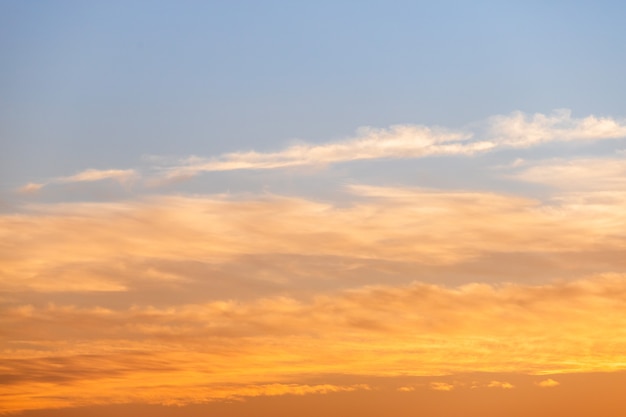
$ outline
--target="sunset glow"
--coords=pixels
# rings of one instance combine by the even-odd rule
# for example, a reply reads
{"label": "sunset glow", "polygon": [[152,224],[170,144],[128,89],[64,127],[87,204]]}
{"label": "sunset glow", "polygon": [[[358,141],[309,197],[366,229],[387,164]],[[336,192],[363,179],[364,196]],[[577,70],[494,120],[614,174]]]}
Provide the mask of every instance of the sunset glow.
{"label": "sunset glow", "polygon": [[[383,416],[465,417],[622,416],[626,368],[626,116],[624,83],[607,86],[598,80],[618,80],[610,66],[626,69],[610,50],[623,47],[624,31],[614,12],[578,4],[566,13],[554,5],[480,2],[473,6],[389,5],[379,2],[304,5],[244,2],[237,7],[218,2],[176,4],[167,2],[91,3],[5,1],[0,7],[3,62],[0,127],[0,414],[29,417],[116,416]],[[570,54],[585,46],[596,64]],[[553,41],[554,25],[575,40]],[[499,74],[509,74],[517,85],[506,91]],[[564,83],[563,66],[573,71],[578,81]],[[505,41],[518,46],[516,52],[501,48]],[[468,33],[467,13],[477,20]]]}

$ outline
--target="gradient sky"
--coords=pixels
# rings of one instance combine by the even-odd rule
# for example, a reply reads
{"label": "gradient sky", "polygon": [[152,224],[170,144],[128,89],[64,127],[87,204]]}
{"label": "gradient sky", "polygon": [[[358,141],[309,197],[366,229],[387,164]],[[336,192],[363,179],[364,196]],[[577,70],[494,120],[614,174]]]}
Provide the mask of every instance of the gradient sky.
{"label": "gradient sky", "polygon": [[0,245],[0,413],[39,417],[91,415],[149,416],[353,416],[620,416],[626,376],[626,34],[626,5],[606,2],[234,1],[0,1]]}

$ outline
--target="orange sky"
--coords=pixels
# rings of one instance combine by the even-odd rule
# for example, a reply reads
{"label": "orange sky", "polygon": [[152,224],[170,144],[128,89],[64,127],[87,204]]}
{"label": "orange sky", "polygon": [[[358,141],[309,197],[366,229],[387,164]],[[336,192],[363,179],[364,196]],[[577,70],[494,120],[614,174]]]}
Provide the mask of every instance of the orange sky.
{"label": "orange sky", "polygon": [[521,2],[331,1],[5,1],[0,4],[0,414],[28,417],[118,416],[503,417],[624,417],[626,387],[626,53],[626,2]]}
{"label": "orange sky", "polygon": [[[265,396],[236,400],[179,406],[144,405],[140,404],[90,406],[58,410],[30,411],[19,415],[26,417],[46,417],[111,416],[130,417],[140,415],[159,417],[220,415],[226,417],[294,416],[314,417],[321,415],[336,417],[351,415],[370,417],[389,415],[401,417],[419,415],[438,417],[456,417],[480,415],[486,417],[496,417],[505,414],[514,417],[534,416],[543,417],[558,415],[581,417],[595,414],[610,417],[620,417],[623,409],[623,389],[626,379],[624,373],[589,373],[539,377],[510,374],[465,374],[454,377],[426,378],[401,377],[395,378],[368,378],[370,382],[375,381],[376,388],[347,392],[301,395]],[[510,387],[501,388],[501,381],[509,381]],[[435,388],[448,386],[454,386],[448,390]]]}
{"label": "orange sky", "polygon": [[566,191],[547,201],[493,192],[444,191],[431,189],[350,186],[342,204],[284,196],[158,196],[114,203],[51,203],[32,205],[20,213],[0,215],[3,233],[2,284],[4,289],[2,318],[3,412],[131,404],[182,406],[210,404],[244,412],[248,400],[288,412],[291,403],[342,398],[387,403],[450,399],[458,411],[465,398],[558,403],[561,393],[582,391],[585,374],[601,385],[621,378],[626,361],[626,281],[623,272],[625,240],[617,231],[626,223],[623,195],[604,191]]}

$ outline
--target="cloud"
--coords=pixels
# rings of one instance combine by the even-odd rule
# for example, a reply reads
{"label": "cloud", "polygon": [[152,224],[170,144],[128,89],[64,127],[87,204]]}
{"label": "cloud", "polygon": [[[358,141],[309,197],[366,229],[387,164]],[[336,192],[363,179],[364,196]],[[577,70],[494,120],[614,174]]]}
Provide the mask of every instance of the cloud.
{"label": "cloud", "polygon": [[39,183],[32,183],[32,182],[23,186],[18,189],[18,192],[24,194],[34,193],[37,192],[47,184]]}
{"label": "cloud", "polygon": [[[381,377],[422,376],[428,378],[477,372],[508,372],[540,375],[621,370],[626,362],[626,336],[614,329],[625,328],[626,279],[622,267],[626,240],[617,232],[626,226],[626,197],[614,190],[603,196],[593,190],[569,191],[544,201],[491,192],[351,185],[340,203],[274,195],[154,196],[115,203],[31,204],[19,213],[0,214],[0,325],[4,332],[0,353],[6,390],[12,411],[36,406],[59,407],[117,402],[185,404],[259,395],[326,393],[368,389],[357,384]],[[446,277],[463,273],[473,264],[475,282],[456,285]],[[490,376],[481,387],[508,388],[508,377]],[[358,380],[343,384],[325,382],[326,375],[345,375]],[[440,381],[424,389],[444,390],[462,386]],[[594,275],[574,280],[588,267]],[[419,281],[428,274],[431,283]]]}
{"label": "cloud", "polygon": [[567,109],[560,109],[548,115],[537,113],[530,115],[519,112],[515,112],[509,115],[494,116],[488,119],[486,129],[489,135],[499,146],[528,147],[555,141],[584,141],[621,138],[626,137],[626,121],[613,119],[608,117],[597,117],[593,115],[578,119],[571,116],[571,111]]}
{"label": "cloud", "polygon": [[623,192],[626,188],[626,161],[622,158],[578,158],[569,160],[557,159],[536,163],[514,175],[515,178],[525,181],[550,185],[561,190],[570,191],[612,191]]}
{"label": "cloud", "polygon": [[[352,265],[398,262],[415,265],[453,265],[493,254],[514,253],[576,253],[581,260],[598,252],[617,253],[625,249],[626,241],[614,232],[626,225],[626,197],[568,196],[545,203],[536,200],[486,192],[440,191],[426,189],[361,186],[348,186],[350,203],[338,205],[314,200],[273,195],[251,196],[245,199],[235,196],[153,197],[119,203],[76,203],[31,205],[30,210],[20,214],[0,216],[3,243],[8,249],[0,253],[5,278],[0,279],[0,286],[6,290],[29,289],[39,291],[121,291],[142,279],[154,282],[184,282],[191,266],[182,269],[166,266],[192,262],[211,266],[206,272],[216,273],[216,266],[244,259],[257,262],[256,271],[268,269],[257,264],[265,256],[279,257],[294,277],[315,274],[314,270],[304,273],[293,260],[304,255],[314,259],[335,259],[346,271]],[[278,285],[283,278],[256,274],[254,278]]]}
{"label": "cloud", "polygon": [[[148,162],[156,164],[145,177],[144,186],[155,187],[188,179],[201,173],[240,170],[266,170],[308,166],[322,166],[338,163],[367,160],[421,158],[431,156],[470,156],[491,151],[510,148],[526,148],[551,142],[588,141],[613,139],[626,137],[626,121],[605,117],[589,116],[582,118],[573,118],[570,110],[557,110],[549,114],[526,114],[518,111],[508,115],[493,116],[480,123],[476,123],[463,129],[451,129],[418,125],[395,125],[383,130],[367,127],[359,129],[355,137],[321,144],[301,142],[274,152],[239,151],[206,158],[193,156],[176,161],[171,158],[155,156],[143,157]],[[118,170],[102,170],[88,169],[74,175],[54,178],[39,184],[31,183],[20,188],[19,192],[32,192],[50,184],[60,184],[97,181],[111,179],[127,184],[139,177],[139,171],[134,169]],[[514,164],[521,164],[523,160],[519,159]]]}
{"label": "cloud", "polygon": [[[250,378],[282,378],[301,373],[343,373],[360,375],[435,375],[467,371],[537,373],[618,370],[625,359],[626,340],[624,335],[610,331],[626,324],[621,308],[626,299],[626,279],[622,276],[609,276],[571,282],[536,286],[470,284],[454,288],[430,284],[416,283],[406,286],[372,286],[315,296],[308,300],[277,296],[248,301],[222,300],[196,304],[185,304],[166,307],[136,306],[125,308],[81,307],[51,304],[39,307],[25,305],[3,308],[2,321],[5,334],[13,340],[26,341],[41,354],[71,356],[66,368],[70,375],[80,375],[83,360],[90,361],[88,354],[116,360],[114,353],[121,354],[118,365],[109,364],[106,369],[133,372],[125,366],[127,353],[151,352],[145,362],[172,363],[185,369],[188,361],[198,368],[213,367],[213,376],[237,378],[242,372]],[[176,347],[181,343],[189,347],[180,358]],[[230,356],[233,361],[214,364],[222,356]],[[16,368],[16,374],[33,375],[28,372]],[[67,340],[73,340],[72,347],[62,345]],[[27,349],[16,355],[31,355]],[[604,342],[600,345],[595,342],[600,336]],[[138,361],[134,354],[127,360]]]}
{"label": "cloud", "polygon": [[[314,395],[371,390],[373,381],[395,378],[391,390],[405,392],[421,389],[435,396],[469,387],[492,393],[524,386],[509,375],[556,375],[624,370],[626,355],[626,321],[626,279],[623,255],[626,249],[626,164],[615,157],[542,160],[516,159],[507,167],[517,180],[554,186],[542,200],[498,192],[359,185],[347,185],[338,202],[271,194],[170,196],[154,195],[112,203],[76,202],[28,205],[18,212],[0,212],[0,363],[0,382],[8,400],[0,411],[113,403],[189,404],[263,396]],[[272,152],[234,152],[207,158],[167,159],[147,157],[148,175],[137,169],[88,170],[23,186],[18,192],[32,193],[50,185],[115,181],[125,186],[142,177],[146,186],[192,177],[202,172],[323,166],[342,162],[441,156],[469,156],[505,149],[526,148],[554,142],[605,140],[626,137],[626,124],[621,120],[597,117],[574,118],[568,110],[545,115],[516,113],[495,117],[460,130],[400,124],[386,129],[362,129],[352,138],[322,144],[300,143]],[[483,374],[482,382],[463,383],[456,375]],[[534,383],[539,387],[556,387],[560,383],[550,378]]]}
{"label": "cloud", "polygon": [[512,389],[515,387],[512,383],[494,380],[492,382],[491,380],[487,386],[489,388],[497,388],[508,389]]}
{"label": "cloud", "polygon": [[243,169],[270,169],[309,165],[323,165],[351,161],[387,158],[413,158],[434,155],[448,155],[471,154],[489,149],[493,144],[486,142],[466,142],[472,135],[467,133],[450,131],[440,128],[432,128],[416,125],[397,125],[387,129],[361,128],[356,138],[325,144],[311,144],[303,143],[294,145],[277,152],[261,153],[252,151],[229,153],[216,158],[208,158],[190,157],[181,165],[169,168],[165,173],[165,179],[189,177],[201,172],[238,170]]}
{"label": "cloud", "polygon": [[202,172],[224,171],[248,169],[273,169],[309,165],[324,165],[352,161],[388,158],[418,158],[430,156],[457,155],[469,156],[505,148],[524,148],[552,142],[604,140],[626,137],[626,121],[603,117],[590,116],[578,119],[571,116],[571,111],[564,109],[546,115],[538,113],[529,116],[521,112],[491,117],[481,124],[475,124],[473,128],[455,131],[438,127],[433,128],[417,125],[399,125],[384,129],[361,128],[356,138],[322,144],[301,143],[276,152],[262,153],[253,151],[228,153],[214,158],[189,157],[178,164],[165,169],[160,180],[154,180],[155,184],[193,177]]}
{"label": "cloud", "polygon": [[138,177],[138,172],[133,169],[118,170],[116,169],[103,170],[91,169],[87,169],[71,176],[57,177],[48,180],[42,183],[30,183],[18,189],[18,192],[23,193],[30,193],[38,191],[44,187],[54,184],[65,184],[91,182],[106,180],[114,180],[123,185],[127,185]]}
{"label": "cloud", "polygon": [[[462,374],[470,372],[509,372],[534,374],[609,371],[621,370],[626,360],[626,336],[614,329],[626,327],[623,306],[626,301],[626,277],[606,276],[584,280],[531,286],[518,284],[496,285],[472,284],[454,288],[418,283],[406,286],[371,286],[301,299],[277,296],[248,301],[224,300],[198,304],[182,304],[159,308],[144,305],[125,308],[80,307],[61,305],[2,307],[0,318],[6,341],[0,352],[4,375],[11,377],[4,390],[25,405],[64,406],[99,403],[103,401],[184,404],[250,396],[337,392],[368,388],[364,385],[310,384],[292,382],[316,376],[339,374],[363,378]],[[447,382],[431,382],[432,390],[449,391],[456,386]],[[509,389],[511,384],[493,379],[487,387]],[[555,382],[549,379],[537,385],[554,386]],[[45,384],[45,395],[39,390]]]}
{"label": "cloud", "polygon": [[121,183],[125,183],[129,181],[138,174],[133,169],[119,170],[112,169],[110,170],[105,170],[87,169],[89,170],[82,171],[74,175],[66,177],[59,177],[53,180],[53,182],[60,183],[90,182],[111,179],[115,180]]}
{"label": "cloud", "polygon": [[543,380],[536,383],[539,387],[546,388],[550,388],[555,387],[560,385],[560,383],[559,382],[555,380],[550,378],[550,379]]}
{"label": "cloud", "polygon": [[[341,205],[307,199],[272,195],[240,197],[235,196],[153,197],[118,203],[75,203],[30,205],[30,210],[17,215],[0,215],[3,245],[8,249],[0,252],[3,274],[0,285],[6,291],[28,290],[53,292],[84,291],[124,291],[143,281],[173,286],[204,274],[234,274],[219,266],[242,261],[235,272],[252,283],[246,276],[266,285],[282,285],[289,276],[311,282],[309,278],[331,274],[344,276],[353,268],[388,268],[393,264],[418,267],[452,265],[470,262],[487,256],[525,254],[547,255],[574,254],[578,262],[597,263],[597,253],[619,253],[625,249],[626,241],[614,232],[626,226],[626,200],[625,196],[567,195],[543,203],[536,200],[486,192],[446,191],[412,188],[362,186],[348,186],[348,202]],[[281,277],[263,259],[280,261],[287,274]],[[303,256],[324,261],[305,270]],[[325,279],[331,285],[332,275]],[[329,269],[334,264],[342,269]]]}
{"label": "cloud", "polygon": [[431,389],[438,391],[443,391],[448,392],[446,391],[451,391],[454,389],[454,385],[443,382],[432,382],[430,385]]}

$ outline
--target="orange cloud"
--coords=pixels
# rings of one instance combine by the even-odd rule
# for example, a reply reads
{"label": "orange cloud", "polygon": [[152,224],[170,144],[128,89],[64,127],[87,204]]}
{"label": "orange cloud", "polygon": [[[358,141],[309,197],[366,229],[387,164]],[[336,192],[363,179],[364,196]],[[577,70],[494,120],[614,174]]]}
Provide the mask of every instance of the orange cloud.
{"label": "orange cloud", "polygon": [[85,182],[99,181],[106,179],[114,179],[121,182],[126,182],[137,175],[135,171],[130,169],[122,170],[118,170],[114,169],[106,170],[89,169],[71,176],[65,177],[60,177],[55,179],[54,182],[62,183]]}
{"label": "orange cloud", "polygon": [[32,183],[32,182],[23,186],[18,189],[18,192],[24,194],[34,193],[38,191],[45,186],[45,184],[39,183]]}
{"label": "orange cloud", "polygon": [[454,385],[448,383],[442,382],[432,382],[430,385],[431,389],[438,391],[451,391],[455,388]]}
{"label": "orange cloud", "polygon": [[197,197],[156,197],[125,203],[81,203],[31,206],[31,212],[0,217],[4,245],[9,249],[0,254],[3,266],[0,286],[6,289],[30,288],[39,291],[122,291],[139,278],[160,281],[184,280],[186,276],[160,269],[154,264],[195,261],[217,265],[245,256],[275,255],[334,257],[349,259],[347,266],[365,262],[400,262],[425,265],[451,265],[495,253],[590,253],[594,251],[619,252],[626,248],[626,241],[614,232],[626,224],[626,199],[616,195],[611,198],[588,195],[567,196],[544,203],[535,200],[491,193],[463,192],[354,186],[349,189],[355,196],[352,204],[339,206],[305,199],[274,196],[244,200],[219,196]]}
{"label": "orange cloud", "polygon": [[540,387],[545,388],[550,388],[555,387],[560,385],[560,383],[559,382],[555,380],[550,378],[550,379],[543,380],[539,382],[535,383]]}
{"label": "orange cloud", "polygon": [[[342,206],[308,199],[271,196],[241,198],[220,196],[156,197],[117,203],[72,203],[29,206],[24,212],[0,215],[0,329],[0,358],[8,401],[4,411],[26,409],[126,402],[185,404],[228,398],[366,390],[370,385],[327,383],[325,375],[342,375],[364,378],[453,375],[474,372],[506,372],[540,375],[624,370],[626,335],[616,330],[625,328],[626,279],[621,269],[625,240],[616,232],[626,227],[626,200],[615,191],[612,198],[601,198],[594,192],[558,195],[546,202],[496,193],[354,186]],[[483,260],[500,272],[495,280],[452,285],[447,276],[435,274],[423,283],[424,271],[446,271],[456,276],[472,264],[478,277],[493,274]],[[456,385],[438,380],[424,389],[447,390]],[[509,388],[508,383],[492,377],[482,387]],[[577,264],[591,264],[592,275],[580,279]],[[544,274],[548,264],[560,279],[534,279]],[[535,262],[517,262],[514,270],[505,263],[527,256]],[[511,276],[528,280],[515,284]]]}
{"label": "orange cloud", "polygon": [[[331,387],[300,388],[289,384],[306,376],[336,374],[369,376],[438,375],[473,372],[510,372],[544,374],[622,370],[626,359],[626,337],[615,330],[626,326],[622,308],[626,291],[626,278],[617,276],[541,286],[505,285],[497,286],[469,285],[454,289],[417,283],[407,287],[370,287],[317,297],[309,302],[277,297],[247,303],[231,301],[165,308],[135,307],[124,310],[62,306],[4,308],[0,321],[6,335],[1,357],[6,374],[14,376],[7,388],[26,404],[57,404],[97,403],[107,396],[121,402],[142,401],[164,403],[192,403],[236,396],[271,395],[284,391],[292,393],[325,392]],[[430,386],[436,390],[450,390],[455,386],[438,381]],[[488,387],[512,388],[511,384],[495,380]],[[538,386],[553,386],[549,379]]]}
{"label": "orange cloud", "polygon": [[496,388],[509,389],[513,389],[514,385],[508,382],[499,381],[493,380],[486,386],[489,388]]}

